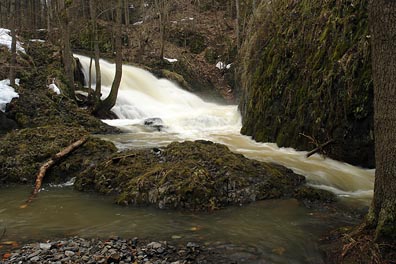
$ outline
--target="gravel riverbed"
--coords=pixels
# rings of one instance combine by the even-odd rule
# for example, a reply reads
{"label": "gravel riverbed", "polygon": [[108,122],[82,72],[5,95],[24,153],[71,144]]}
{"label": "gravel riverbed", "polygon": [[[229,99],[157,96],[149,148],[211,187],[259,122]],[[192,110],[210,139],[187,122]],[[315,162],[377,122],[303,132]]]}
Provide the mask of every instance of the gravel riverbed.
{"label": "gravel riverbed", "polygon": [[4,254],[0,263],[9,264],[50,263],[54,264],[73,263],[114,263],[153,264],[176,264],[199,263],[236,263],[227,258],[224,254],[217,252],[212,248],[208,248],[193,242],[189,242],[177,244],[170,243],[166,241],[157,241],[151,242],[145,241],[141,241],[137,238],[129,239],[124,239],[117,237],[112,237],[108,239],[99,239],[95,238],[89,239],[78,237],[74,237],[61,240],[29,243]]}

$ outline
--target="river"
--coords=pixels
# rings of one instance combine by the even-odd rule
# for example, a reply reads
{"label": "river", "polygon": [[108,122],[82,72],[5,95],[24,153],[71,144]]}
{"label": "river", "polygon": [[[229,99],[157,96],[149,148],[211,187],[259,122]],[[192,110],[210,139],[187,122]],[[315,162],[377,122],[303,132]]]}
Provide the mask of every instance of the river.
{"label": "river", "polygon": [[[168,240],[183,241],[193,240],[212,245],[226,250],[242,263],[323,263],[317,240],[322,233],[338,226],[356,223],[356,219],[351,219],[340,214],[331,214],[303,207],[296,200],[264,201],[241,207],[231,207],[212,213],[192,213],[160,210],[152,208],[119,207],[113,204],[110,198],[88,193],[74,192],[71,186],[44,186],[37,200],[26,209],[19,209],[19,205],[25,200],[30,190],[26,186],[0,190],[0,226],[7,227],[7,239],[26,240],[73,235],[105,237],[111,235],[130,237],[143,237]],[[225,144],[232,150],[253,159],[281,164],[306,177],[309,185],[335,192],[343,206],[361,209],[367,207],[373,194],[374,171],[361,168],[326,158],[316,154],[309,158],[305,157],[306,152],[298,152],[290,148],[280,148],[272,143],[257,143],[249,137],[240,135],[241,118],[236,106],[211,103],[179,88],[171,81],[156,78],[147,71],[131,66],[123,65],[123,77],[116,106],[112,109],[121,118],[117,120],[103,120],[109,124],[120,128],[125,132],[117,135],[105,135],[100,137],[114,142],[119,149],[155,147],[165,146],[173,141],[204,139]],[[114,65],[102,60],[101,65],[102,74],[103,96],[108,94],[114,74]],[[143,124],[149,118],[157,118],[161,120],[161,131]],[[86,80],[89,63],[89,57],[78,56],[85,70]]]}

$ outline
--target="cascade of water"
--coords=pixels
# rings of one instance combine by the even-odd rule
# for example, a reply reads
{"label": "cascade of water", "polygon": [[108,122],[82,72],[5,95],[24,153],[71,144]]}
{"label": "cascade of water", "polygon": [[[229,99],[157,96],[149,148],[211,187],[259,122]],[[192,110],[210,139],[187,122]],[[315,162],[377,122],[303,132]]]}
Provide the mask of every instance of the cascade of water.
{"label": "cascade of water", "polygon": [[[329,159],[323,159],[320,155],[315,155],[309,158],[305,158],[306,152],[298,152],[289,148],[279,148],[276,144],[266,143],[257,143],[250,138],[239,134],[241,126],[241,118],[236,105],[226,106],[206,102],[193,94],[181,89],[169,80],[158,79],[150,73],[140,68],[123,65],[123,76],[116,105],[113,110],[120,119],[116,120],[104,120],[109,124],[117,126],[129,131],[134,131],[133,136],[129,135],[118,137],[115,141],[120,140],[124,143],[130,141],[124,137],[133,137],[135,141],[144,142],[143,144],[164,144],[177,140],[207,139],[228,145],[234,151],[242,153],[246,156],[254,159],[282,164],[307,177],[309,183],[318,187],[332,191],[342,197],[352,197],[368,203],[372,195],[374,176],[374,170],[367,170]],[[115,65],[101,60],[103,97],[109,93],[114,74]],[[140,129],[147,118],[162,118],[164,128],[162,132],[145,132]],[[89,58],[82,56],[78,56],[84,69],[88,81]]]}
{"label": "cascade of water", "polygon": [[[240,127],[240,115],[236,106],[225,105],[221,106],[216,104],[203,101],[201,98],[178,87],[170,81],[165,79],[158,79],[147,71],[133,66],[123,65],[123,75],[120,87],[119,94],[115,107],[112,109],[121,120],[106,121],[112,125],[123,126],[126,130],[129,125],[143,124],[144,120],[148,118],[160,118],[168,132],[192,134],[200,134],[206,131],[238,131]],[[101,59],[101,67],[103,96],[107,96],[110,90],[111,84],[115,69],[114,65]],[[82,56],[78,56],[85,72],[86,80],[88,80],[89,58]],[[93,73],[93,80],[96,78]],[[132,130],[133,126],[128,127]]]}

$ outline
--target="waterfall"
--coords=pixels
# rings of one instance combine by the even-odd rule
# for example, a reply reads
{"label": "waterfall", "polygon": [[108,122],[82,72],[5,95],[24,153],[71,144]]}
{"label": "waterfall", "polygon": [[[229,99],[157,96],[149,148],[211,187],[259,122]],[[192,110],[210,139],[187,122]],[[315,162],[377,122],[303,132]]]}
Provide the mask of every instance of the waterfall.
{"label": "waterfall", "polygon": [[[168,132],[184,134],[201,134],[210,131],[227,131],[231,132],[239,131],[241,124],[241,118],[236,105],[220,105],[206,102],[197,96],[182,89],[169,80],[157,78],[149,72],[137,67],[124,65],[123,72],[118,98],[115,107],[111,110],[121,119],[117,120],[107,120],[106,122],[112,125],[119,126],[126,130],[134,131],[137,125],[142,125],[149,118],[159,118],[162,120],[164,129]],[[115,65],[101,59],[102,91],[104,97],[109,94],[115,71]],[[82,65],[84,71],[85,79],[88,80],[89,58],[81,55],[76,55],[79,59]],[[95,80],[95,73],[92,71],[93,81]]]}
{"label": "waterfall", "polygon": [[[169,80],[157,78],[147,71],[136,67],[123,65],[123,75],[117,101],[113,110],[120,119],[116,120],[103,120],[107,123],[133,133],[115,136],[111,138],[120,148],[135,147],[162,146],[174,141],[201,139],[206,139],[225,144],[233,151],[241,153],[248,157],[262,161],[277,163],[292,169],[297,173],[306,176],[308,183],[314,186],[331,191],[339,196],[368,204],[373,194],[374,176],[374,170],[368,170],[320,156],[316,154],[309,158],[305,158],[306,152],[298,152],[291,148],[279,148],[275,143],[259,143],[246,136],[240,135],[241,118],[236,105],[222,105],[206,102],[197,96],[182,89]],[[114,77],[115,65],[101,59],[102,86],[103,96],[108,94]],[[146,131],[143,123],[149,118],[161,118],[163,127],[160,131]],[[88,80],[89,58],[82,56],[78,56],[83,67],[86,80]]]}

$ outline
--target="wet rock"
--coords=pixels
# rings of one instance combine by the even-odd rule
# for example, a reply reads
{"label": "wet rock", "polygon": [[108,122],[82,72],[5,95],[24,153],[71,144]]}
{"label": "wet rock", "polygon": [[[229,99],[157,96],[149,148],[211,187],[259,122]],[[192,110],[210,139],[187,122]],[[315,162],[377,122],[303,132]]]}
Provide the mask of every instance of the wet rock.
{"label": "wet rock", "polygon": [[51,244],[49,243],[40,243],[39,245],[40,249],[47,250],[49,250],[51,248]]}
{"label": "wet rock", "polygon": [[[14,249],[9,259],[4,260],[3,264],[26,263],[107,263],[134,263],[141,264],[150,263],[155,264],[186,263],[232,263],[227,257],[204,246],[200,246],[194,242],[188,242],[188,247],[179,245],[170,245],[165,241],[154,241],[149,243],[144,241],[136,243],[136,248],[130,248],[131,240],[124,240],[120,238],[115,239],[111,238],[107,240],[92,239],[87,243],[89,241],[76,237],[63,241],[59,241],[45,242],[54,245],[50,250],[36,250],[40,247],[38,243],[28,244],[19,249]],[[64,250],[65,246],[74,246],[78,245],[78,251],[74,251]],[[102,250],[109,247],[112,244],[112,248],[107,251],[103,254]]]}
{"label": "wet rock", "polygon": [[147,247],[151,248],[156,249],[160,248],[162,245],[161,243],[156,242],[152,242],[148,244]]}
{"label": "wet rock", "polygon": [[146,127],[150,127],[156,129],[154,130],[161,131],[164,127],[163,120],[160,118],[148,118],[144,120],[144,124]]}
{"label": "wet rock", "polygon": [[305,178],[284,167],[248,159],[240,154],[232,153],[226,146],[208,141],[201,140],[193,142],[189,141],[180,143],[175,141],[166,147],[159,149],[143,149],[126,151],[112,155],[107,161],[94,168],[90,168],[78,176],[74,186],[79,190],[94,190],[104,194],[115,194],[117,203],[125,205],[154,205],[162,209],[172,208],[194,210],[213,210],[234,204],[238,205],[266,199],[302,197],[297,190],[305,184]]}
{"label": "wet rock", "polygon": [[[52,156],[73,142],[84,136],[88,136],[88,132],[81,128],[77,128],[62,126],[44,126],[46,127],[31,128],[12,131],[5,135],[0,141],[0,164],[2,164],[0,172],[0,179],[6,178],[6,183],[27,183],[34,182],[39,167]],[[90,166],[94,166],[108,155],[116,152],[115,146],[110,142],[91,137],[84,145],[77,149],[70,155],[54,166],[46,175],[46,180],[56,183],[65,182]]]}
{"label": "wet rock", "polygon": [[8,118],[5,113],[0,110],[0,134],[5,133],[14,129],[18,127],[16,122],[13,120]]}

